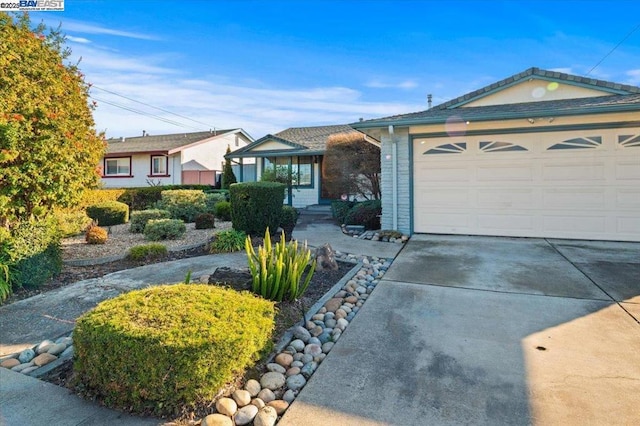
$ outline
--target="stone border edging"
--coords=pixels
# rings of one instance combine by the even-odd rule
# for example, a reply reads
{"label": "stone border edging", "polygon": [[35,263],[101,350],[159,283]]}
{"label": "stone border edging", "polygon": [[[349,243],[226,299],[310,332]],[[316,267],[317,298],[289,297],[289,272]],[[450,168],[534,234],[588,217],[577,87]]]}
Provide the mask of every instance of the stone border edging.
{"label": "stone border edging", "polygon": [[[98,258],[72,259],[63,261],[64,264],[71,266],[87,266],[98,265],[115,261],[125,259],[127,255],[126,253],[117,255]],[[204,243],[198,243],[182,246],[172,247],[166,248],[170,252],[174,252],[194,249],[200,247],[204,245]]]}
{"label": "stone border edging", "polygon": [[271,363],[272,361],[278,353],[282,352],[293,339],[293,329],[298,326],[304,326],[305,322],[311,320],[311,317],[321,309],[328,300],[332,298],[335,293],[345,286],[347,282],[353,278],[364,264],[362,261],[358,261],[349,272],[348,272],[330,289],[307,310],[304,315],[304,321],[300,320],[289,328],[274,347],[272,353],[267,360],[266,363]]}

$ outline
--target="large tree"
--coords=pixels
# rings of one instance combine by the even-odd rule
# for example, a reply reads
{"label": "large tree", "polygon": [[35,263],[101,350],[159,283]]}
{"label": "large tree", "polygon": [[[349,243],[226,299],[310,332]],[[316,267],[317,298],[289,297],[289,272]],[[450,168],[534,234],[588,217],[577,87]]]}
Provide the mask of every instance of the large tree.
{"label": "large tree", "polygon": [[358,196],[370,199],[380,199],[380,147],[366,140],[365,135],[359,132],[351,132],[332,135],[328,139],[323,161],[323,184],[327,186],[329,192],[335,194],[345,194],[349,196]]}
{"label": "large tree", "polygon": [[27,15],[12,16],[0,11],[0,226],[8,226],[14,221],[44,214],[52,207],[73,205],[79,198],[84,189],[96,186],[99,181],[98,163],[105,150],[104,137],[96,133],[92,114],[93,104],[89,104],[89,87],[76,65],[67,63],[70,51],[64,47],[64,37],[56,30],[50,30],[46,35],[44,26],[32,27]]}

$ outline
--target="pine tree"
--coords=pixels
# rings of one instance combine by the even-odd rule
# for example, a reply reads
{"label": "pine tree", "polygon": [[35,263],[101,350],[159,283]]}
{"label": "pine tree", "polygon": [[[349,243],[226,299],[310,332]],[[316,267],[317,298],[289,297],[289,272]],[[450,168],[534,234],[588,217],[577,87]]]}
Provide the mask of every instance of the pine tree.
{"label": "pine tree", "polygon": [[[221,186],[222,189],[229,189],[230,185],[237,182],[237,180],[232,168],[231,161],[228,157],[225,161],[225,164],[223,170]],[[231,153],[230,145],[228,145],[226,153],[227,155]]]}

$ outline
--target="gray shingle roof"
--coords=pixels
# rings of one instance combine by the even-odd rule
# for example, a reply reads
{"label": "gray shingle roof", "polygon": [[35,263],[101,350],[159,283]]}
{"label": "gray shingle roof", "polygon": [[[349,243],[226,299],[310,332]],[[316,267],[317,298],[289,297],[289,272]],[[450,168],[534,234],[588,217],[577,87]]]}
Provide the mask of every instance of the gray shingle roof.
{"label": "gray shingle roof", "polygon": [[269,134],[246,146],[232,152],[228,158],[251,157],[257,155],[265,155],[273,151],[263,151],[251,152],[254,148],[268,141],[276,141],[292,146],[291,151],[281,151],[290,155],[302,154],[313,155],[323,153],[326,148],[326,144],[329,136],[336,134],[347,133],[361,133],[345,123],[344,125],[334,125],[307,127],[301,127],[289,128],[273,135]]}
{"label": "gray shingle roof", "polygon": [[[377,119],[367,120],[351,124],[355,129],[382,126],[401,122],[409,124],[416,123],[440,123],[445,121],[453,115],[457,115],[466,120],[480,120],[503,119],[540,116],[553,116],[616,111],[640,111],[640,87],[625,85],[562,73],[530,68],[528,70],[436,106],[429,110],[391,116]],[[597,89],[611,92],[611,95],[594,97],[497,105],[457,108],[456,107],[502,87],[506,87],[520,80],[527,79],[534,75],[559,81],[572,82]]]}
{"label": "gray shingle roof", "polygon": [[188,145],[232,131],[233,130],[216,130],[215,132],[211,131],[173,134],[152,136],[143,136],[127,138],[123,141],[119,138],[111,138],[107,140],[107,154],[116,154],[164,151],[168,151]]}

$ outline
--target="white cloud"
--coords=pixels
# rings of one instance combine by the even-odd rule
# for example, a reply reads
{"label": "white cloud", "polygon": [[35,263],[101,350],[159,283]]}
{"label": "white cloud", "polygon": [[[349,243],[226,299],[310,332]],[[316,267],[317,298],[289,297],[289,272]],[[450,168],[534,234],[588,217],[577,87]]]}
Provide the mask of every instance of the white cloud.
{"label": "white cloud", "polygon": [[640,69],[636,69],[632,70],[628,70],[625,74],[629,77],[626,83],[632,85],[636,85],[636,86],[640,85]]}
{"label": "white cloud", "polygon": [[66,38],[69,41],[76,43],[87,44],[91,43],[91,41],[87,39],[82,37],[78,37],[72,36],[67,35]]}
{"label": "white cloud", "polygon": [[398,89],[409,90],[417,87],[418,83],[413,80],[406,80],[399,82],[395,83],[391,83],[383,81],[379,79],[371,80],[365,84],[366,87],[375,88],[393,88]]}
{"label": "white cloud", "polygon": [[[86,34],[98,34],[129,38],[147,40],[160,40],[160,38],[154,35],[128,31],[126,31],[105,27],[98,24],[73,20],[69,19],[65,19],[60,29],[65,33],[72,32]],[[52,19],[46,19],[45,23],[50,26],[57,28],[60,22]]]}
{"label": "white cloud", "polygon": [[560,67],[558,68],[551,68],[550,71],[563,73],[568,74],[577,74],[569,67]]}

